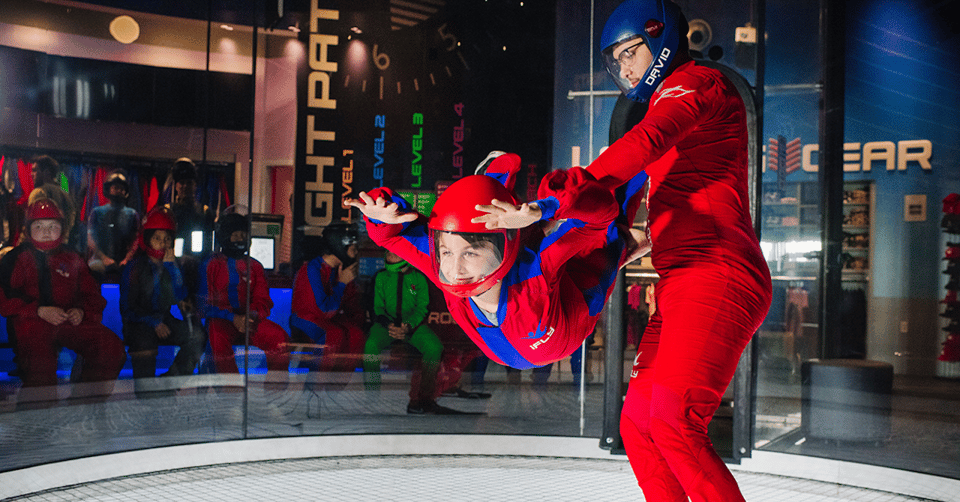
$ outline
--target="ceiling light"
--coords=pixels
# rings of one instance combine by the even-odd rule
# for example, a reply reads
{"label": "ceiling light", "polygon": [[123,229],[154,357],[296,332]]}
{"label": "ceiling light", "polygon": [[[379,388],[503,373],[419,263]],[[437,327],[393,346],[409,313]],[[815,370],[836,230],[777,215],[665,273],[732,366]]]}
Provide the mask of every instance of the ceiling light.
{"label": "ceiling light", "polygon": [[225,30],[228,31],[233,31],[234,29],[233,27],[225,24],[222,24],[220,27]]}
{"label": "ceiling light", "polygon": [[112,20],[109,26],[109,30],[112,36],[118,41],[124,44],[128,44],[132,43],[138,39],[140,32],[139,24],[132,17],[125,15],[121,15]]}

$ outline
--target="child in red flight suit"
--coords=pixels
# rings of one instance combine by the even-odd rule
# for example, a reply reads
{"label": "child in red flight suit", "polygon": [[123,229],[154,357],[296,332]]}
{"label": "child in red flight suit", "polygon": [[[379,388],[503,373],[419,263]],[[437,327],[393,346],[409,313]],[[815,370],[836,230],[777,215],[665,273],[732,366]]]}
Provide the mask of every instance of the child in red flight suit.
{"label": "child in red flight suit", "polygon": [[[519,206],[511,190],[521,162],[517,155],[495,152],[477,169],[485,174],[468,176],[452,184],[437,200],[428,220],[411,209],[407,202],[387,188],[360,193],[360,199],[346,202],[364,213],[371,238],[422,271],[443,290],[450,313],[467,335],[495,362],[520,369],[546,365],[571,355],[592,332],[621,265],[643,248],[626,228],[637,211],[645,175],[640,175],[630,187],[621,213],[613,191],[600,185],[589,173],[579,168],[548,173],[540,184],[537,201]],[[531,224],[543,220],[546,224],[545,230]]]}
{"label": "child in red flight suit", "polygon": [[324,347],[317,353],[322,357],[317,368],[322,371],[353,371],[360,366],[364,350],[365,336],[361,328],[365,319],[356,280],[359,268],[357,257],[359,252],[357,228],[353,225],[339,222],[335,222],[324,228],[319,256],[302,265],[295,278],[291,309],[291,331],[295,339],[307,338]]}
{"label": "child in red flight suit", "polygon": [[[288,336],[281,326],[268,319],[273,303],[270,297],[263,266],[255,259],[245,255],[249,240],[249,225],[246,217],[235,212],[221,216],[218,224],[217,235],[220,251],[209,258],[201,269],[201,282],[198,296],[200,311],[206,320],[209,341],[217,371],[221,373],[238,373],[238,368],[235,359],[233,345],[242,345],[245,341],[245,332],[249,326],[249,343],[265,351],[267,370],[287,373],[289,364],[289,355],[286,347]],[[249,306],[246,304],[249,286]]]}
{"label": "child in red flight suit", "polygon": [[39,199],[27,207],[24,242],[9,252],[0,263],[0,315],[6,316],[16,335],[17,359],[23,384],[19,405],[36,400],[41,405],[49,405],[56,400],[57,366],[60,348],[66,347],[84,358],[79,381],[84,384],[74,389],[73,397],[92,396],[103,398],[109,394],[126,359],[126,354],[120,338],[101,323],[101,316],[106,304],[99,287],[82,257],[64,246],[64,216],[51,199]]}

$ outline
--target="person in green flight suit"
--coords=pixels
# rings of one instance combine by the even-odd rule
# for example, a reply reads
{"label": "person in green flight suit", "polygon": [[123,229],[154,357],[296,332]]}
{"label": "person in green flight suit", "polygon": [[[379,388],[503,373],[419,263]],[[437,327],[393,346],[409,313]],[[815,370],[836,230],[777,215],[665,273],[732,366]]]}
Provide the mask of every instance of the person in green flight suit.
{"label": "person in green flight suit", "polygon": [[387,251],[385,255],[385,268],[375,275],[373,281],[374,300],[373,305],[374,321],[366,341],[363,361],[365,381],[368,390],[378,390],[380,383],[380,353],[396,341],[404,341],[418,350],[422,356],[422,370],[412,378],[407,414],[456,414],[460,412],[440,405],[435,401],[439,394],[437,387],[437,376],[444,345],[427,323],[429,295],[427,278],[394,253]]}

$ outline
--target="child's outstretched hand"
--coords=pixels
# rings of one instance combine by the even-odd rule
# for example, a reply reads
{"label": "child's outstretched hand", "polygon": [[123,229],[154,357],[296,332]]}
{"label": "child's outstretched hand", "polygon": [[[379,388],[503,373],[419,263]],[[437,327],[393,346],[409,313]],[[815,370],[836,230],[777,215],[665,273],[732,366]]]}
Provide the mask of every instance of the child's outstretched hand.
{"label": "child's outstretched hand", "polygon": [[383,198],[379,197],[375,200],[370,197],[366,192],[359,192],[359,199],[347,199],[343,202],[349,206],[358,208],[368,219],[372,219],[389,224],[397,224],[411,222],[415,221],[420,215],[415,212],[400,212],[398,203],[388,202]]}
{"label": "child's outstretched hand", "polygon": [[516,206],[510,203],[493,199],[490,205],[477,205],[475,209],[488,213],[488,214],[476,217],[471,220],[472,223],[485,223],[486,228],[491,229],[517,229],[524,228],[540,220],[542,214],[540,209],[536,204],[524,203],[520,206]]}

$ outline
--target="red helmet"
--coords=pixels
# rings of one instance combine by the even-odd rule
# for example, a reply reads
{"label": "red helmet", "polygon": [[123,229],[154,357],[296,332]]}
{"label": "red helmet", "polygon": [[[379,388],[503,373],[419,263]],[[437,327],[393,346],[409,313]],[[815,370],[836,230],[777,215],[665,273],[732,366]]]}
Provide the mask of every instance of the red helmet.
{"label": "red helmet", "polygon": [[165,251],[152,249],[145,239],[145,235],[147,231],[164,230],[170,232],[172,238],[176,228],[176,223],[171,210],[164,206],[159,206],[147,214],[142,221],[142,228],[138,240],[138,246],[149,255],[159,260],[163,258]]}
{"label": "red helmet", "polygon": [[[449,293],[462,297],[475,296],[488,290],[507,273],[514,263],[519,250],[516,230],[487,229],[484,223],[472,223],[470,219],[487,214],[476,209],[477,204],[489,204],[495,199],[517,205],[516,197],[502,184],[490,176],[482,175],[471,175],[458,180],[443,192],[434,205],[428,223],[432,244],[431,253],[434,270],[442,288]],[[463,260],[461,251],[472,250],[469,256],[479,256],[477,261],[470,264],[469,260]],[[465,263],[469,270],[462,273],[452,270]]]}
{"label": "red helmet", "polygon": [[[64,222],[63,214],[59,208],[52,200],[44,198],[36,201],[27,208],[25,219],[27,237],[34,247],[44,251],[48,251],[58,246],[64,239],[66,232],[64,232],[62,226]],[[57,220],[61,226],[61,233],[60,238],[48,241],[38,241],[34,239],[30,227],[34,220],[50,219]]]}
{"label": "red helmet", "polygon": [[25,221],[29,222],[40,219],[54,219],[62,221],[64,220],[63,214],[57,205],[52,200],[44,198],[36,201],[27,208]]}
{"label": "red helmet", "polygon": [[176,231],[176,223],[171,210],[168,207],[160,206],[150,212],[142,219],[142,228],[145,230],[155,230],[160,229],[172,231]]}

